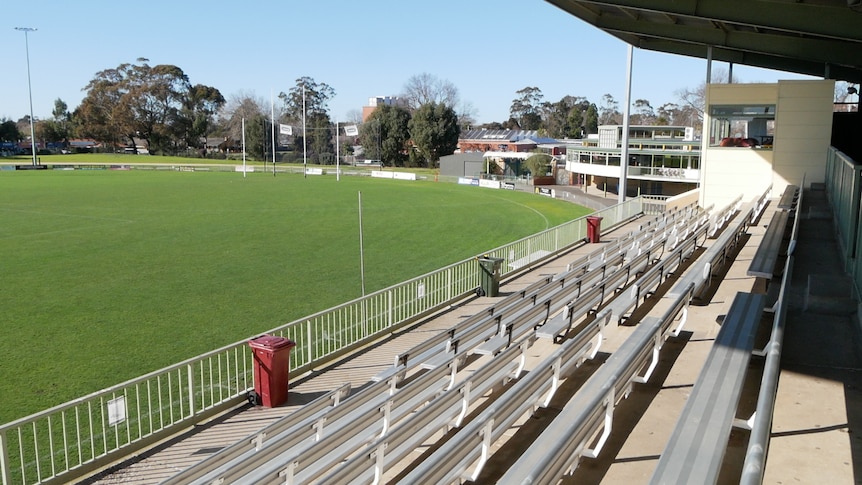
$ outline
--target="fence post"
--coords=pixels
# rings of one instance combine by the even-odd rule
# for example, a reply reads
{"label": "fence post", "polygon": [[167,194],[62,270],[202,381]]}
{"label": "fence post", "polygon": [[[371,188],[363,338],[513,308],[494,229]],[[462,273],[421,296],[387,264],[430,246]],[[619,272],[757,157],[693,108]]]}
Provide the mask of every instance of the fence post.
{"label": "fence post", "polygon": [[6,431],[0,431],[0,479],[2,479],[2,484],[7,485],[11,484],[11,473],[9,467],[8,445],[7,440]]}
{"label": "fence post", "polygon": [[388,315],[387,328],[391,328],[393,324],[393,301],[392,290],[390,289],[387,293],[388,300],[387,302],[388,306],[387,313]]}
{"label": "fence post", "polygon": [[194,374],[193,369],[193,364],[189,363],[187,366],[187,370],[189,401],[189,416],[193,416],[197,414],[195,407],[194,382],[193,377]]}
{"label": "fence post", "polygon": [[311,366],[313,362],[313,347],[314,347],[312,339],[312,325],[310,320],[306,320],[307,328],[306,344],[308,349],[307,362]]}

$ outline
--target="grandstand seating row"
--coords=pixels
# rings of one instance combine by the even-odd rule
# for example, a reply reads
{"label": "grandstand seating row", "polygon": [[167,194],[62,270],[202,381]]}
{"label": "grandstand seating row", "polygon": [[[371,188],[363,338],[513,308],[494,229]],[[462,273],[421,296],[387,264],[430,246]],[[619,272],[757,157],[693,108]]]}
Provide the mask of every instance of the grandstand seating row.
{"label": "grandstand seating row", "polygon": [[[400,460],[436,431],[462,426],[468,409],[491,390],[513,378],[519,380],[487,409],[497,413],[486,423],[475,417],[463,427],[481,428],[481,446],[460,445],[471,450],[464,462],[473,464],[476,452],[486,457],[493,436],[508,429],[504,422],[546,404],[562,379],[585,360],[596,355],[602,328],[613,318],[622,319],[624,314],[646,298],[695,251],[697,238],[707,233],[706,215],[691,209],[644,224],[644,232],[632,234],[570,266],[564,274],[545,278],[397,358],[396,365],[375,377],[375,381],[337,405],[322,406],[315,412],[307,412],[302,425],[314,432],[288,438],[281,434],[244,440],[245,451],[222,455],[234,446],[177,475],[168,483],[208,483],[237,481],[303,483],[326,476],[320,483],[345,483],[377,481],[388,467]],[[605,304],[593,320],[586,319],[575,336],[564,340],[556,353],[521,378],[525,352],[539,336],[537,331],[558,317],[574,322]],[[679,297],[678,313],[659,324],[661,338],[652,335],[652,349],[639,351],[626,384],[619,384],[623,396],[632,383],[649,375],[636,376],[650,358],[653,366],[661,340],[680,329],[668,330],[669,322],[684,312],[689,298]],[[458,383],[456,373],[471,354],[488,355],[486,363]],[[572,307],[581,299],[592,302],[580,316]],[[591,290],[601,297],[596,301],[589,299]],[[618,291],[630,284],[630,291]]]}

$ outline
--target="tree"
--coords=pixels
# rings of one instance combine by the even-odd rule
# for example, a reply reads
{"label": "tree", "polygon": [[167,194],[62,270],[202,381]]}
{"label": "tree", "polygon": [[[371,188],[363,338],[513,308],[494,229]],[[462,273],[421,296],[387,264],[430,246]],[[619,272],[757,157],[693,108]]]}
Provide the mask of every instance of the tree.
{"label": "tree", "polygon": [[[138,64],[124,63],[116,68],[99,71],[84,89],[87,93],[75,114],[84,134],[113,144],[124,138],[131,146],[135,147],[135,138],[141,138],[147,141],[151,152],[174,152],[179,148],[185,149],[181,141],[195,122],[186,120],[185,115],[193,114],[215,113],[221,96],[216,89],[200,85],[192,87],[182,69],[173,65],[162,65],[150,66],[147,59],[138,58]],[[202,126],[198,118],[198,129]]]}
{"label": "tree", "polygon": [[182,106],[176,121],[175,132],[180,139],[185,140],[185,146],[199,148],[205,146],[204,139],[210,132],[214,124],[214,119],[216,114],[226,102],[221,93],[215,88],[198,84],[191,87],[187,96],[182,102]]}
{"label": "tree", "polygon": [[580,138],[584,130],[584,119],[585,113],[590,104],[585,98],[567,95],[555,103],[546,102],[541,104],[542,111],[543,127],[546,131],[548,135],[554,138]]}
{"label": "tree", "polygon": [[525,160],[524,165],[527,170],[531,173],[534,178],[537,177],[544,176],[548,173],[548,169],[552,159],[552,157],[546,154],[534,154]]}
{"label": "tree", "polygon": [[617,125],[622,124],[622,114],[619,110],[619,104],[610,93],[605,93],[602,98],[602,105],[599,109],[599,114],[598,125]]}
{"label": "tree", "polygon": [[459,95],[457,87],[448,80],[442,80],[431,74],[427,73],[423,73],[410,77],[404,86],[403,91],[399,98],[411,113],[414,112],[424,105],[432,103],[442,104],[450,108],[455,109],[459,102]]}
{"label": "tree", "polygon": [[655,111],[648,100],[644,99],[638,99],[633,102],[634,112],[631,118],[631,124],[646,125],[650,125],[655,124],[656,116]]}
{"label": "tree", "polygon": [[[689,126],[693,126],[698,131],[702,126],[705,107],[706,83],[702,81],[699,85],[693,88],[684,88],[680,89],[675,92],[679,102],[678,105],[679,111],[677,115],[680,121],[673,122]],[[711,82],[716,83],[726,82],[728,76],[728,71],[722,68],[718,68],[711,71]],[[731,80],[734,84],[739,82],[738,78],[734,77]]]}
{"label": "tree", "polygon": [[585,114],[584,123],[586,134],[594,134],[598,133],[598,129],[599,111],[597,107],[594,103],[591,103],[587,109]]}
{"label": "tree", "polygon": [[294,87],[287,93],[282,92],[278,95],[284,104],[284,118],[295,126],[301,126],[304,114],[306,132],[309,139],[304,141],[302,131],[294,135],[294,149],[300,152],[304,148],[311,151],[311,156],[314,161],[319,163],[324,159],[328,160],[334,152],[332,140],[332,124],[328,111],[328,103],[335,95],[335,90],[325,83],[318,83],[313,78],[305,76],[297,79]]}
{"label": "tree", "polygon": [[408,123],[409,134],[413,144],[424,158],[426,166],[433,168],[437,166],[440,156],[453,154],[457,146],[460,130],[457,116],[453,108],[446,105],[433,102],[423,105],[414,112]]}
{"label": "tree", "polygon": [[[241,92],[231,95],[220,111],[219,116],[220,131],[227,137],[237,140],[241,140],[242,136],[242,119],[246,120],[248,126],[251,119],[258,116],[263,117],[265,112],[265,107],[268,103],[261,97],[256,97],[253,93],[247,92]],[[249,141],[247,138],[246,143],[249,147]],[[248,129],[245,134],[248,138]]]}
{"label": "tree", "polygon": [[16,143],[23,139],[16,123],[11,120],[3,118],[4,119],[0,119],[0,142],[9,142]]}
{"label": "tree", "polygon": [[541,91],[538,87],[525,87],[515,93],[519,96],[513,100],[510,109],[511,118],[515,119],[521,129],[528,130],[536,130],[540,128],[542,119],[540,112],[543,95]]}
{"label": "tree", "polygon": [[378,105],[368,118],[360,127],[360,141],[365,153],[366,159],[375,159],[392,166],[403,166],[407,156],[407,142],[409,138],[408,124],[411,117],[410,113],[406,108],[396,105]]}

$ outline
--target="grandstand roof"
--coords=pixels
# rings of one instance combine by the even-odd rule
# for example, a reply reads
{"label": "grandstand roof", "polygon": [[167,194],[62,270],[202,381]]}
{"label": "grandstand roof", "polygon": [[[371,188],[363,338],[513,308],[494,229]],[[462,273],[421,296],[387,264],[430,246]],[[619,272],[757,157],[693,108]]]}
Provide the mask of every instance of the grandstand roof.
{"label": "grandstand roof", "polygon": [[862,0],[606,0],[598,1],[576,0],[545,0],[574,16],[636,47],[649,50],[703,58],[707,58],[707,46],[713,46],[712,56],[714,60],[848,81],[856,83],[862,81]]}

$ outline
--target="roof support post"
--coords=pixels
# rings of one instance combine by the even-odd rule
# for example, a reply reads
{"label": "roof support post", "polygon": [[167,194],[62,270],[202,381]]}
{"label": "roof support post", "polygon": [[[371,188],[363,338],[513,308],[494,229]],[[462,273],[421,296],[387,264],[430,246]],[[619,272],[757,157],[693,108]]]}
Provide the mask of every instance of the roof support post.
{"label": "roof support post", "polygon": [[707,62],[706,79],[706,84],[711,84],[711,71],[712,67],[713,49],[713,45],[708,45],[707,48],[707,59],[706,57]]}
{"label": "roof support post", "polygon": [[620,174],[618,192],[618,200],[621,205],[626,199],[627,177],[629,145],[629,124],[631,100],[632,66],[633,50],[633,46],[628,43],[627,50],[627,63],[626,86],[625,104],[624,106],[620,161]]}

